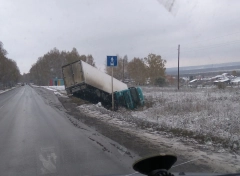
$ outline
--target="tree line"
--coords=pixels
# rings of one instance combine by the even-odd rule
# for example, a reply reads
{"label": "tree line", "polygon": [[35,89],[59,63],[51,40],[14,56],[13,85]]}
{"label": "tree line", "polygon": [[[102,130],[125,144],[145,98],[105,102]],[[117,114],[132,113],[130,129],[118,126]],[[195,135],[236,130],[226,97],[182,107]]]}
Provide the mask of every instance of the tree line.
{"label": "tree line", "polygon": [[[148,56],[143,58],[135,57],[130,61],[128,61],[128,59],[127,54],[123,57],[118,56],[118,67],[114,67],[113,70],[113,76],[117,79],[124,81],[125,80],[134,80],[135,84],[144,85],[144,84],[148,84],[163,85],[165,81],[165,70],[166,60],[163,60],[160,55],[158,55],[150,53]],[[106,67],[106,73],[110,75],[112,74],[112,68],[108,67]]]}
{"label": "tree line", "polygon": [[91,54],[87,55],[80,55],[75,47],[74,49],[73,47],[72,51],[59,51],[56,47],[45,54],[41,57],[39,57],[36,63],[31,66],[29,74],[24,75],[25,79],[26,80],[35,84],[40,85],[48,85],[50,79],[58,78],[61,79],[62,77],[62,66],[69,63],[80,60],[82,60],[95,67],[95,64],[93,56]]}
{"label": "tree line", "polygon": [[15,61],[11,59],[8,58],[7,55],[8,54],[6,50],[3,48],[3,44],[0,40],[0,89],[4,89],[5,88],[14,86],[19,80],[20,76],[20,72],[18,67]]}
{"label": "tree line", "polygon": [[[129,62],[126,54],[124,57],[118,56],[118,66],[113,68],[113,75],[116,79],[124,81],[125,80],[134,80],[136,84],[142,85],[147,83],[154,84],[160,84],[164,83],[165,77],[165,68],[166,60],[163,60],[160,55],[150,54],[146,57],[142,58],[135,57]],[[62,66],[69,63],[76,61],[81,60],[95,67],[96,67],[94,59],[91,54],[87,55],[80,55],[75,47],[70,51],[59,51],[56,47],[45,54],[41,57],[39,57],[36,63],[32,65],[29,74],[24,74],[23,76],[27,82],[32,82],[38,85],[48,85],[50,79],[58,78],[62,78]],[[112,69],[106,66],[105,70],[107,74],[111,75],[112,73],[111,71]]]}

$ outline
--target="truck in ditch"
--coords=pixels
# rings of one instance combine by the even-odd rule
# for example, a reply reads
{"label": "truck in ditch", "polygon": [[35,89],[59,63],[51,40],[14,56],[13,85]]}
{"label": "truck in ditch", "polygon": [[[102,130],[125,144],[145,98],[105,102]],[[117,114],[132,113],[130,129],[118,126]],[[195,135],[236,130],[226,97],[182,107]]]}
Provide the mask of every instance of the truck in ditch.
{"label": "truck in ditch", "polygon": [[[75,62],[62,66],[62,71],[65,87],[67,93],[80,98],[90,101],[101,102],[105,104],[111,105],[112,101],[112,87],[111,76],[103,72],[83,61],[80,60]],[[144,99],[142,91],[140,87],[132,87],[128,88],[126,84],[114,78],[113,79],[114,107],[115,110],[117,110],[119,106],[123,106],[129,109],[133,109],[144,105]]]}

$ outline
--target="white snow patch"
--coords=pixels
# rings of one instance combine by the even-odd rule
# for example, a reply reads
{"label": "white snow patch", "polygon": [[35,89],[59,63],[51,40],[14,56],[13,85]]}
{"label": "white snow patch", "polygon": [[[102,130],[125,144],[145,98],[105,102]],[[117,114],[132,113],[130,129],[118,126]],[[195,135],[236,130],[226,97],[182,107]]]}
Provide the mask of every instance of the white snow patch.
{"label": "white snow patch", "polygon": [[42,87],[49,90],[53,91],[55,95],[57,95],[63,97],[68,97],[66,91],[65,90],[65,86],[40,86],[38,87]]}
{"label": "white snow patch", "polygon": [[194,80],[189,81],[189,83],[192,83],[197,81],[197,79],[192,79]]}
{"label": "white snow patch", "polygon": [[2,94],[6,92],[16,88],[17,87],[11,87],[13,88],[2,90],[0,90],[0,94]]}
{"label": "white snow patch", "polygon": [[65,91],[65,86],[42,86],[40,87],[46,88],[50,90],[56,90]]}
{"label": "white snow patch", "polygon": [[229,139],[233,135],[240,135],[240,122],[239,118],[240,110],[240,89],[228,89],[224,90],[210,89],[189,89],[180,91],[176,91],[168,90],[170,91],[162,90],[159,88],[143,88],[143,93],[147,104],[149,102],[153,104],[152,107],[142,111],[133,111],[132,114],[134,117],[143,118],[147,121],[154,121],[158,124],[167,128],[172,128],[181,129],[193,132],[197,134],[203,134],[218,137],[225,139]]}
{"label": "white snow patch", "polygon": [[230,82],[235,83],[239,83],[240,81],[240,77],[238,77],[234,79]]}

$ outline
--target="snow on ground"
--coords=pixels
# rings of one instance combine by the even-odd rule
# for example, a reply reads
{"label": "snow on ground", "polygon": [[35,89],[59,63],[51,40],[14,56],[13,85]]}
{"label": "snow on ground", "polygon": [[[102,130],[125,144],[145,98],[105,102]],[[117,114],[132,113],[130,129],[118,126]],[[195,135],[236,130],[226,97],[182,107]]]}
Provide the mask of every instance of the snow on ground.
{"label": "snow on ground", "polygon": [[[135,119],[133,116],[123,109],[119,110],[122,112],[116,112],[110,111],[102,107],[100,103],[96,105],[82,105],[78,107],[81,112],[91,117],[93,117],[103,121],[114,126],[114,127],[123,129],[127,132],[138,136],[152,143],[169,148],[169,153],[175,154],[179,156],[182,155],[190,160],[195,157],[196,163],[205,164],[213,168],[213,172],[218,172],[222,173],[229,172],[239,172],[240,168],[240,159],[236,153],[230,153],[226,150],[220,146],[216,147],[211,145],[210,141],[207,141],[206,144],[199,144],[193,139],[188,138],[188,145],[182,142],[181,138],[169,135],[167,133],[161,132],[153,128],[143,121]],[[139,128],[139,122],[142,126],[142,128]],[[197,148],[201,147],[202,149]]]}
{"label": "snow on ground", "polygon": [[[118,112],[114,112],[115,116],[120,119],[128,122],[134,120],[136,124],[139,121],[144,122],[148,122],[155,127],[167,131],[176,132],[180,131],[185,134],[192,137],[201,137],[210,139],[216,142],[221,141],[223,145],[231,145],[229,147],[240,149],[240,137],[239,139],[240,131],[240,89],[231,88],[233,89],[220,90],[212,88],[210,89],[191,89],[191,88],[179,91],[172,89],[152,87],[143,87],[143,93],[145,97],[145,106],[135,111],[131,111],[121,108]],[[78,108],[84,108],[88,107],[94,111],[103,111],[106,115],[113,112],[102,109],[98,109],[93,105],[83,105]]]}
{"label": "snow on ground", "polygon": [[47,87],[51,89],[63,91],[65,91],[65,86],[44,86],[42,87]]}
{"label": "snow on ground", "polygon": [[240,77],[237,77],[230,82],[234,83],[240,83]]}
{"label": "snow on ground", "polygon": [[[182,88],[178,91],[174,88],[144,87],[142,88],[145,99],[145,106],[134,111],[127,110],[121,107],[117,112],[110,111],[101,106],[101,102],[95,105],[91,104],[85,104],[78,107],[79,111],[87,115],[106,122],[118,128],[122,128],[153,142],[160,144],[169,146],[169,150],[177,150],[181,154],[191,157],[199,158],[200,162],[215,166],[229,172],[240,171],[240,160],[239,156],[240,150],[240,101],[240,87],[229,88],[222,90],[213,87],[196,89],[188,88]],[[66,94],[63,86],[40,86],[52,91],[59,96],[65,96]]]}
{"label": "snow on ground", "polygon": [[57,95],[63,97],[67,97],[67,94],[65,90],[65,86],[39,86],[49,90],[53,91],[55,95]]}
{"label": "snow on ground", "polygon": [[[240,167],[235,164],[240,162],[239,158],[240,148],[240,117],[240,88],[228,88],[224,90],[220,90],[215,88],[199,89],[186,88],[178,91],[174,88],[142,87],[145,98],[145,105],[144,107],[134,111],[127,110],[123,108],[116,112],[110,111],[102,107],[100,103],[96,105],[82,105],[78,107],[81,112],[104,121],[115,126],[130,130],[137,129],[137,133],[147,137],[150,141],[151,137],[155,142],[168,141],[170,148],[177,141],[178,146],[174,146],[183,152],[188,151],[187,155],[194,155],[203,159],[205,163],[207,158],[209,162],[218,162],[219,167],[225,166],[223,167],[240,171]],[[197,148],[202,150],[193,150]],[[204,152],[204,150],[208,150],[208,152]],[[208,154],[210,150],[212,154]],[[164,139],[165,136],[169,139]],[[188,144],[187,146],[183,144]]]}
{"label": "snow on ground", "polygon": [[13,88],[2,90],[0,90],[0,94],[4,93],[11,90],[17,88],[15,87],[11,87]]}
{"label": "snow on ground", "polygon": [[[240,90],[238,87],[232,88],[228,88],[224,90],[220,90],[212,87],[210,88],[201,89],[183,88],[178,91],[174,88],[143,87],[143,92],[145,99],[145,106],[135,111],[131,111],[121,108],[118,112],[114,112],[116,118],[117,118],[128,123],[131,122],[136,124],[145,123],[149,125],[140,125],[143,129],[147,126],[149,126],[166,131],[174,133],[182,133],[177,135],[179,135],[197,138],[204,143],[219,143],[226,148],[230,148],[232,150],[240,150],[240,107]],[[53,91],[56,95],[66,97],[65,86],[40,86],[47,89]],[[94,109],[96,105],[83,105],[78,108],[89,108],[93,111],[104,111],[104,114],[112,114],[113,112],[108,111],[100,106],[102,108]]]}
{"label": "snow on ground", "polygon": [[212,89],[197,89],[193,90],[189,89],[180,92],[172,90],[168,91],[157,88],[143,88],[144,96],[145,94],[146,103],[152,106],[142,111],[136,111],[132,112],[132,116],[139,118],[143,118],[145,120],[155,122],[163,128],[171,129],[169,128],[179,129],[193,133],[196,135],[206,135],[210,137],[221,138],[221,139],[230,140],[237,139],[239,141],[238,137],[240,133],[240,118],[239,120],[240,112],[240,89],[228,89],[224,90]]}

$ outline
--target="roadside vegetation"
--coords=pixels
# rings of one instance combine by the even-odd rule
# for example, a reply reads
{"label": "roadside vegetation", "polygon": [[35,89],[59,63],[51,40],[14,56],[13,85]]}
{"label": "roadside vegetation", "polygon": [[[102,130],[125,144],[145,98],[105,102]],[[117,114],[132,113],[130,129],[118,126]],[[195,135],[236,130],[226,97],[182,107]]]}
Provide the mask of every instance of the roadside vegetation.
{"label": "roadside vegetation", "polygon": [[[123,58],[120,56],[118,56],[118,67],[114,68],[113,69],[113,75],[116,79],[124,81],[128,83],[128,81],[131,82],[131,80],[134,80],[134,84],[137,85],[143,85],[147,84],[158,85],[162,86],[165,82],[165,70],[166,60],[163,60],[161,56],[151,53],[146,57],[142,58],[134,57],[132,60],[128,61],[128,58],[126,54]],[[105,70],[107,74],[111,75],[112,73],[111,74],[112,69],[106,66]]]}
{"label": "roadside vegetation", "polygon": [[121,108],[116,112],[109,111],[98,105],[88,104],[80,105],[78,110],[96,114],[102,114],[102,119],[109,117],[118,121],[122,121],[122,123],[145,130],[155,134],[156,133],[165,134],[170,137],[175,136],[186,142],[203,144],[206,145],[214,146],[216,150],[220,150],[222,148],[232,151],[236,153],[240,153],[240,123],[239,119],[240,109],[240,92],[238,88],[232,88],[220,89],[216,88],[204,89],[194,89],[188,88],[178,91],[173,88],[166,88],[154,87],[143,87],[143,92],[145,96],[145,106],[133,111],[131,111]]}
{"label": "roadside vegetation", "polygon": [[9,88],[15,86],[18,82],[20,78],[20,72],[18,67],[15,61],[7,57],[7,51],[3,48],[3,44],[0,40],[0,90],[3,89]]}
{"label": "roadside vegetation", "polygon": [[150,104],[153,106],[144,109],[141,111],[133,113],[135,117],[142,118],[148,121],[151,121],[158,124],[162,129],[169,130],[178,135],[186,135],[193,138],[197,138],[202,142],[217,143],[235,150],[240,150],[240,123],[239,119],[240,109],[240,91],[237,87],[233,88],[220,89],[216,88],[195,89],[187,88],[180,91],[168,88],[145,87],[143,89],[147,105]]}
{"label": "roadside vegetation", "polygon": [[[128,61],[128,56],[126,55],[122,57],[118,55],[118,66],[113,68],[114,72],[113,76],[117,79],[127,83],[132,82],[137,85],[143,85],[148,84],[157,85],[161,86],[165,84],[165,70],[166,60],[162,60],[162,56],[150,53],[147,57],[141,58],[134,57],[132,60]],[[62,80],[62,66],[75,61],[81,60],[95,67],[96,67],[94,59],[91,54],[87,55],[83,55],[79,54],[76,48],[73,48],[72,51],[61,51],[56,48],[54,48],[42,56],[38,58],[37,62],[34,64],[32,66],[29,73],[23,74],[22,79],[26,82],[31,82],[35,84],[40,86],[44,86],[48,85],[50,79],[58,78]],[[112,74],[112,69],[106,66],[105,72],[110,75]]]}
{"label": "roadside vegetation", "polygon": [[91,54],[87,55],[80,55],[75,47],[74,49],[73,47],[72,51],[61,51],[56,48],[54,48],[45,54],[41,57],[39,57],[36,63],[32,65],[32,66],[29,73],[24,75],[25,80],[27,80],[27,82],[31,82],[37,85],[44,86],[48,85],[50,79],[58,78],[62,78],[62,66],[69,63],[80,60],[82,60],[95,67],[96,67],[95,64],[93,56]]}

